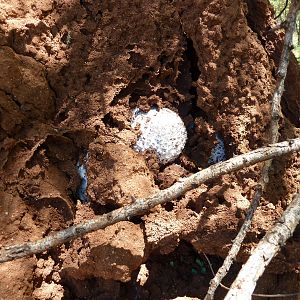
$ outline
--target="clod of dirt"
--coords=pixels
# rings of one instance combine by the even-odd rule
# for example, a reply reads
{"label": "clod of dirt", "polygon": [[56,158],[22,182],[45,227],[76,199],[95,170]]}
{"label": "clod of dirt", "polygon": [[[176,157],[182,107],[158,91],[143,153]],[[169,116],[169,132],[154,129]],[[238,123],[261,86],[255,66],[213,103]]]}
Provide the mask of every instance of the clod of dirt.
{"label": "clod of dirt", "polygon": [[103,205],[108,204],[112,204],[120,206],[130,203],[137,198],[147,197],[156,191],[153,177],[148,168],[143,157],[128,146],[120,144],[108,143],[109,144],[102,145],[96,144],[90,145],[89,155],[89,159],[87,164],[89,184],[88,189],[88,194],[92,202],[96,202]]}
{"label": "clod of dirt", "polygon": [[171,186],[172,185],[181,178],[185,177],[189,174],[188,173],[184,168],[179,165],[175,164],[173,164],[171,165],[166,167],[163,171],[158,174],[158,180],[160,189],[165,189]]}
{"label": "clod of dirt", "polygon": [[134,128],[138,125],[140,125],[141,134],[138,139],[134,148],[137,152],[142,152],[146,150],[153,150],[157,153],[159,160],[163,163],[171,162],[179,156],[185,145],[187,138],[187,134],[185,126],[180,117],[174,112],[168,109],[164,108],[159,111],[153,107],[150,111],[144,112],[138,109],[134,110],[132,122],[132,127]]}
{"label": "clod of dirt", "polygon": [[149,276],[149,270],[147,268],[146,264],[142,264],[140,267],[139,272],[137,276],[137,277],[136,281],[138,282],[140,286],[144,286],[147,281],[147,280]]}
{"label": "clod of dirt", "polygon": [[78,279],[84,279],[93,276],[125,282],[130,280],[132,271],[138,268],[144,260],[145,252],[145,244],[143,231],[140,226],[129,222],[121,222],[87,235],[84,245],[78,241],[74,241],[72,248],[61,255],[64,270],[68,275]]}
{"label": "clod of dirt", "polygon": [[58,300],[63,299],[64,293],[64,289],[62,285],[52,282],[50,283],[42,282],[42,283],[41,287],[37,288],[33,293],[34,299],[45,300],[51,299],[52,300]]}
{"label": "clod of dirt", "polygon": [[7,134],[12,134],[16,127],[20,127],[25,120],[29,120],[33,121],[37,119],[42,120],[50,118],[53,114],[54,110],[54,103],[53,94],[49,87],[49,86],[45,77],[45,72],[41,64],[29,57],[16,54],[10,47],[1,47],[0,51],[0,124],[1,128],[5,130]]}
{"label": "clod of dirt", "polygon": [[199,216],[192,211],[188,209],[183,209],[176,211],[171,211],[169,212],[162,209],[161,211],[152,213],[145,217],[145,236],[147,243],[151,248],[152,250],[158,248],[162,254],[167,254],[173,251],[178,245],[182,237],[187,235],[195,230],[199,221]]}

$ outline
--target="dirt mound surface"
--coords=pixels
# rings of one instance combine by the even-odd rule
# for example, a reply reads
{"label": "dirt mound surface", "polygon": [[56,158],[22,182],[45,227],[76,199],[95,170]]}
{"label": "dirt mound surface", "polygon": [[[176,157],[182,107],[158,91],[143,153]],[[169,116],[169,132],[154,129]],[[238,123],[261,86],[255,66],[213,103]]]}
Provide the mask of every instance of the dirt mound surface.
{"label": "dirt mound surface", "polygon": [[[0,9],[0,226],[0,245],[4,246],[39,239],[52,232],[131,203],[137,198],[146,197],[207,166],[217,143],[227,158],[260,147],[266,143],[270,99],[274,89],[276,67],[279,61],[283,32],[270,30],[274,23],[272,10],[267,0],[247,1],[216,0],[212,1],[105,1],[3,0]],[[211,276],[207,262],[201,253],[206,253],[216,269],[226,255],[243,219],[260,172],[259,164],[203,184],[176,201],[155,208],[145,216],[119,223],[41,254],[0,265],[0,299],[170,299],[179,296],[204,297]],[[168,108],[179,114],[186,126],[188,138],[184,151],[173,163],[161,164],[153,151],[138,153],[132,150],[140,131],[131,127],[132,112],[135,107],[147,112],[151,107]],[[256,213],[252,228],[245,241],[236,268],[247,259],[251,250],[286,207],[299,186],[299,153],[274,160],[268,188]],[[299,229],[273,261],[258,288],[262,292],[290,291],[298,287],[299,256]],[[282,102],[284,117],[280,130],[281,140],[300,136],[300,70],[294,57],[290,63]],[[235,276],[233,270],[228,282]]]}

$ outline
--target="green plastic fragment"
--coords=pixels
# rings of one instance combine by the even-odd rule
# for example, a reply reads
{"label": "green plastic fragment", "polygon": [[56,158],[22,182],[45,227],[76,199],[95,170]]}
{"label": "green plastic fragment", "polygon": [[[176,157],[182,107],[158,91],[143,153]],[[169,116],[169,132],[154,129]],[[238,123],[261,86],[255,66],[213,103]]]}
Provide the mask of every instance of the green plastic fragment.
{"label": "green plastic fragment", "polygon": [[170,261],[170,263],[169,263],[171,267],[173,267],[174,269],[175,265],[174,261]]}

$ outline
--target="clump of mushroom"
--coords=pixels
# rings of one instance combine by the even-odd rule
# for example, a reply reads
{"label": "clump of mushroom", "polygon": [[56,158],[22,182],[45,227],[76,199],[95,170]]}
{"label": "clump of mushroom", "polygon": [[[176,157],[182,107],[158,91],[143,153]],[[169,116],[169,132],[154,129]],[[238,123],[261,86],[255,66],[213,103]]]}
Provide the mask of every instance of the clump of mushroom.
{"label": "clump of mushroom", "polygon": [[144,112],[137,108],[133,112],[133,116],[131,126],[135,129],[138,125],[141,133],[137,140],[134,150],[141,152],[148,150],[153,150],[157,153],[158,158],[161,163],[166,163],[174,161],[181,153],[184,148],[187,138],[187,132],[184,124],[178,114],[166,108],[159,109],[153,108],[149,112]]}

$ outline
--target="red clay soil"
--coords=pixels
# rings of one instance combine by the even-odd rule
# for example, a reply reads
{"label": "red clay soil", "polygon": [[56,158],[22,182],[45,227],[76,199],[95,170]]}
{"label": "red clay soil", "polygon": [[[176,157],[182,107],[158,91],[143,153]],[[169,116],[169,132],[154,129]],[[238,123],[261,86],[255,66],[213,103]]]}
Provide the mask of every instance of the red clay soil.
{"label": "red clay soil", "polygon": [[[273,11],[266,0],[154,1],[30,0],[2,0],[0,11],[0,247],[43,238],[49,233],[109,211],[170,186],[178,180],[208,166],[211,151],[216,143],[216,133],[224,140],[227,159],[266,144],[270,101],[274,88],[276,71],[282,46],[283,30],[274,31]],[[207,253],[215,269],[221,265],[242,222],[262,166],[256,165],[201,185],[176,201],[157,207],[147,214],[92,233],[44,253],[0,265],[0,299],[172,299],[185,296],[203,299],[212,275],[202,253]],[[154,105],[168,108],[179,113],[187,128],[188,140],[183,153],[172,163],[162,165],[153,153],[137,153],[132,149],[139,132],[131,128],[132,110],[137,107],[147,110]],[[300,156],[296,154],[274,160],[267,190],[255,215],[251,231],[246,238],[236,264],[224,283],[229,284],[253,247],[288,205],[300,182]],[[300,228],[276,257],[258,284],[257,292],[274,293],[296,292],[300,287],[298,275],[300,268]],[[300,68],[292,56],[282,102],[284,117],[280,127],[281,140],[300,136]],[[78,188],[81,181],[77,169],[77,161],[83,161],[87,152],[88,204],[78,200]],[[216,299],[222,299],[225,292],[220,289]]]}

